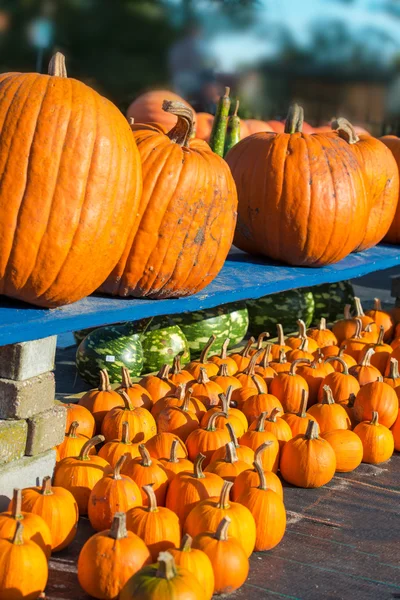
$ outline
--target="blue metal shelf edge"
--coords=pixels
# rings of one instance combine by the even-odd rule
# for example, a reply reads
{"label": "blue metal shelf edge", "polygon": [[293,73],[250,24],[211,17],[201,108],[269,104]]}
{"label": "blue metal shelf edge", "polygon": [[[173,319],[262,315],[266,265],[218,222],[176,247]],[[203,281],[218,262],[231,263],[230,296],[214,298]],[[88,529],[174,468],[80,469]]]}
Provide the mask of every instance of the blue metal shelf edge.
{"label": "blue metal shelf edge", "polygon": [[271,261],[258,259],[236,250],[231,252],[220,274],[205,290],[191,297],[165,300],[139,300],[92,296],[71,305],[51,310],[40,309],[4,298],[0,302],[0,345],[32,340],[88,327],[154,316],[194,311],[236,301],[259,297],[287,290],[356,278],[374,271],[387,269],[400,264],[399,247],[388,245],[381,245],[367,251],[349,256],[337,264],[317,269],[285,266]]}

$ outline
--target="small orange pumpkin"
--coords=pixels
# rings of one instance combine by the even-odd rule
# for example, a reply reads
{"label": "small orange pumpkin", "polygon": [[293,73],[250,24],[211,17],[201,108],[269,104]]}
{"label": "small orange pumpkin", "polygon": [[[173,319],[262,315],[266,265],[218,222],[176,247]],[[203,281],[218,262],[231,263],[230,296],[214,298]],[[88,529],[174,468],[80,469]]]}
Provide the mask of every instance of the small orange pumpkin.
{"label": "small orange pumpkin", "polygon": [[309,352],[309,345],[308,338],[304,337],[301,342],[300,346],[298,348],[294,349],[287,353],[287,358],[289,362],[293,362],[299,359],[306,359],[312,361],[314,360],[314,355]]}
{"label": "small orange pumpkin", "polygon": [[280,358],[282,350],[285,354],[293,348],[286,343],[283,328],[281,324],[277,324],[276,329],[277,327],[277,342],[272,345],[271,350],[271,357],[274,361]]}
{"label": "small orange pumpkin", "polygon": [[346,364],[348,369],[353,366],[357,365],[357,361],[350,355],[346,354],[346,349],[348,345],[344,344],[335,355],[331,357],[331,363],[335,370],[339,372],[343,372],[343,368],[342,364],[338,361],[332,360],[336,357],[341,358]]}
{"label": "small orange pumpkin", "polygon": [[89,438],[93,437],[95,433],[96,425],[95,420],[92,414],[88,409],[83,406],[79,404],[74,404],[70,403],[62,405],[66,408],[66,426],[65,431],[67,434],[73,421],[77,421],[79,424],[79,433]]}
{"label": "small orange pumpkin", "polygon": [[357,328],[357,323],[356,318],[351,316],[351,311],[350,313],[351,306],[347,304],[344,308],[344,319],[341,319],[335,322],[332,327],[332,331],[335,335],[338,341],[337,343],[340,345],[346,340],[354,336],[356,332]]}
{"label": "small orange pumpkin", "polygon": [[231,441],[225,445],[225,453],[224,457],[210,462],[204,471],[211,473],[215,473],[225,480],[233,483],[236,477],[243,471],[248,469],[249,467],[248,463],[239,459],[237,455],[235,446]]}
{"label": "small orange pumpkin", "polygon": [[[238,407],[241,408],[242,400],[242,389],[254,388],[255,389],[262,389],[264,393],[267,393],[267,385],[262,376],[255,373],[255,369],[259,355],[263,351],[259,351],[253,355],[247,367],[242,371],[237,373],[236,376],[237,379],[241,385],[241,388],[238,388],[233,391],[232,398],[233,401],[237,402]],[[258,386],[256,383],[257,380]]]}
{"label": "small orange pumpkin", "polygon": [[183,403],[181,406],[168,406],[159,413],[157,423],[159,433],[168,432],[178,436],[183,442],[185,442],[189,434],[200,426],[195,412],[190,408],[190,399],[192,390],[190,388],[185,395]]}
{"label": "small orange pumpkin", "polygon": [[373,318],[365,314],[359,297],[354,297],[355,312],[355,316],[361,320],[362,326],[362,330],[365,330],[368,325],[371,325],[372,331],[376,333],[378,332],[378,328]]}
{"label": "small orange pumpkin", "polygon": [[192,392],[193,396],[200,400],[204,405],[208,409],[213,406],[217,406],[219,403],[219,396],[224,392],[220,385],[210,380],[205,369],[200,367],[200,374],[196,382],[191,384]]}
{"label": "small orange pumpkin", "polygon": [[178,440],[176,454],[178,458],[186,458],[188,455],[185,444],[179,438],[173,434],[163,432],[165,433],[159,433],[146,442],[146,447],[151,457],[159,460],[162,458],[168,459],[171,453],[172,445],[175,440]]}
{"label": "small orange pumpkin", "polygon": [[315,352],[319,347],[317,342],[311,337],[307,337],[307,331],[306,326],[303,320],[299,319],[297,322],[299,330],[297,335],[286,338],[285,344],[294,350],[300,348],[300,347],[305,339],[308,341],[308,351],[311,353]]}
{"label": "small orange pumpkin", "polygon": [[296,413],[286,413],[282,415],[282,419],[285,420],[291,429],[292,433],[292,437],[301,434],[305,434],[307,429],[309,420],[312,419],[315,421],[317,429],[317,433],[319,433],[319,426],[317,421],[307,412],[306,413],[308,398],[308,393],[303,389],[302,396],[300,406],[300,410]]}
{"label": "small orange pumpkin", "polygon": [[344,430],[335,430],[322,434],[322,438],[329,442],[335,452],[336,460],[336,472],[350,472],[357,468],[361,463],[363,455],[363,446],[361,441],[357,434],[349,430]]}
{"label": "small orange pumpkin", "polygon": [[[250,350],[250,356],[252,356],[257,353],[258,353],[258,355],[257,364],[261,363],[262,360],[264,356],[265,352],[266,349],[264,349],[263,344],[264,340],[269,338],[269,333],[267,332],[264,332],[260,333],[257,339],[256,348]],[[266,351],[270,353],[270,348]],[[262,352],[258,351],[262,350]]]}
{"label": "small orange pumpkin", "polygon": [[217,427],[216,422],[219,417],[222,417],[226,419],[226,414],[222,412],[215,412],[209,420],[206,427],[194,430],[188,437],[186,441],[186,446],[190,460],[194,461],[201,452],[205,457],[205,466],[208,465],[215,450],[222,447],[231,440],[227,429],[224,426],[222,429]]}
{"label": "small orange pumpkin", "polygon": [[242,472],[235,479],[232,490],[232,499],[236,502],[242,493],[252,487],[257,487],[259,484],[259,476],[257,471],[254,467],[254,463],[257,463],[264,472],[264,474],[268,488],[276,492],[283,501],[283,489],[281,481],[277,475],[271,471],[263,469],[261,457],[264,451],[273,443],[270,441],[262,444],[258,447],[254,455],[253,468]]}
{"label": "small orange pumpkin", "polygon": [[200,369],[204,369],[208,377],[212,377],[217,375],[219,367],[212,361],[208,361],[208,355],[216,339],[216,335],[211,335],[211,336],[207,343],[203,348],[200,355],[199,359],[192,361],[186,365],[186,370],[192,375],[192,379],[198,380],[200,373]]}
{"label": "small orange pumpkin", "polygon": [[[77,456],[80,452],[82,448],[89,438],[77,432],[79,425],[79,421],[75,421],[71,423],[68,433],[66,433],[63,442],[56,447],[57,455],[57,462],[67,457],[73,457]],[[95,448],[91,448],[91,454],[96,454]]]}
{"label": "small orange pumpkin", "polygon": [[297,369],[298,365],[304,362],[303,359],[298,359],[292,363],[288,372],[279,373],[271,382],[269,388],[271,393],[279,399],[285,412],[298,412],[300,405],[303,392],[309,393],[309,387],[307,382],[302,376],[297,373]]}
{"label": "small orange pumpkin", "polygon": [[335,371],[326,376],[321,383],[318,394],[318,402],[321,402],[324,394],[323,388],[326,385],[330,387],[335,401],[340,404],[347,404],[351,394],[357,394],[360,389],[360,385],[357,379],[353,375],[349,374],[348,368],[346,362],[341,357],[337,356],[335,357],[328,357],[325,361],[329,363],[334,362],[340,363],[342,367],[342,372]]}
{"label": "small orange pumpkin", "polygon": [[[250,425],[259,417],[262,412],[270,413],[276,406],[282,414],[284,411],[283,406],[277,397],[272,394],[263,393],[259,387],[256,394],[247,399],[242,406],[242,411],[246,417],[249,425]],[[284,374],[280,374],[281,377]]]}
{"label": "small orange pumpkin", "polygon": [[153,484],[153,490],[156,496],[158,504],[164,505],[168,484],[168,477],[162,463],[156,459],[152,459],[144,444],[139,444],[140,457],[129,460],[122,466],[122,473],[129,476],[137,485],[140,489],[144,507],[148,504],[148,496],[143,490],[143,486]]}
{"label": "small orange pumpkin", "polygon": [[341,429],[351,429],[351,422],[345,409],[339,404],[335,402],[331,388],[327,385],[323,385],[323,397],[321,403],[318,403],[309,408],[308,412],[319,424],[321,434],[334,430]]}
{"label": "small orange pumpkin", "polygon": [[383,381],[381,376],[379,380],[369,383],[362,387],[358,393],[353,407],[354,415],[357,421],[367,421],[372,419],[374,410],[379,413],[379,419],[382,425],[389,428],[393,425],[397,417],[399,410],[399,404],[397,395],[394,389]]}
{"label": "small orange pumpkin", "polygon": [[[239,460],[252,465],[254,461],[254,451],[250,448],[246,446],[239,444],[232,426],[230,422],[226,423],[226,427],[228,430],[231,441],[235,447],[236,453]],[[221,447],[214,451],[211,458],[211,462],[218,460],[224,459],[226,452],[226,445]]]}
{"label": "small orange pumpkin", "polygon": [[167,474],[169,481],[171,481],[175,476],[177,474],[183,471],[191,471],[193,468],[193,463],[186,458],[178,458],[179,439],[175,439],[172,443],[170,455],[168,459],[162,457],[160,460]]}
{"label": "small orange pumpkin", "polygon": [[179,549],[175,548],[170,548],[168,551],[174,559],[176,564],[177,565],[186,569],[191,573],[193,577],[197,579],[203,590],[204,596],[204,600],[211,600],[214,590],[214,574],[211,562],[207,555],[201,550],[192,547],[192,537],[186,533],[182,538],[181,544]]}
{"label": "small orange pumpkin", "polygon": [[274,371],[278,374],[282,372],[288,372],[290,369],[291,363],[288,362],[285,350],[281,349],[279,354],[279,358],[275,359],[274,360],[270,362],[270,366],[274,369]]}
{"label": "small orange pumpkin", "polygon": [[354,433],[358,435],[361,440],[363,447],[363,462],[374,464],[378,464],[387,461],[392,456],[394,449],[394,440],[392,432],[378,421],[379,416],[377,411],[373,411],[371,420],[359,423],[354,429]]}
{"label": "small orange pumpkin", "polygon": [[230,357],[236,364],[237,368],[237,372],[241,372],[248,366],[251,359],[251,348],[255,341],[254,337],[250,337],[246,344],[241,352],[231,354]]}
{"label": "small orange pumpkin", "polygon": [[165,364],[156,375],[150,374],[141,379],[139,383],[150,395],[154,403],[165,396],[175,392],[176,387],[169,378],[169,373],[171,368],[169,364]]}
{"label": "small orange pumpkin", "polygon": [[257,365],[255,369],[255,373],[261,376],[267,384],[267,386],[271,382],[273,378],[277,376],[277,372],[271,367],[269,363],[270,357],[270,350],[273,345],[268,343],[264,351],[262,361]]}
{"label": "small orange pumpkin", "polygon": [[217,427],[223,429],[228,422],[231,423],[237,437],[240,437],[248,428],[248,422],[245,414],[240,410],[236,408],[231,408],[230,406],[232,395],[232,388],[229,386],[227,394],[220,394],[220,402],[221,406],[209,409],[203,417],[201,421],[201,427],[206,427],[212,415],[216,412],[223,412],[225,416],[220,416],[216,419],[215,423]]}
{"label": "small orange pumpkin", "polygon": [[210,357],[210,361],[215,363],[219,367],[224,363],[227,367],[228,375],[232,376],[235,375],[238,370],[237,364],[235,360],[231,357],[227,355],[227,351],[230,343],[230,339],[228,337],[224,342],[222,346],[220,355],[214,355]]}
{"label": "small orange pumpkin", "polygon": [[297,369],[298,374],[304,378],[308,384],[309,398],[308,403],[310,407],[318,402],[318,394],[322,382],[329,373],[333,373],[334,369],[330,363],[319,358],[314,360],[308,365],[305,360]]}
{"label": "small orange pumpkin", "polygon": [[106,369],[102,369],[100,372],[100,384],[98,388],[89,391],[80,398],[79,403],[82,406],[86,408],[93,414],[96,425],[96,431],[100,433],[103,420],[108,411],[109,411],[115,407],[119,407],[124,405],[123,399],[116,391],[112,390],[109,379],[108,373]]}
{"label": "small orange pumpkin", "polygon": [[139,447],[139,443],[131,443],[130,438],[129,423],[126,421],[122,423],[122,434],[120,440],[118,439],[105,443],[99,451],[98,455],[104,459],[114,468],[121,456],[125,456],[129,459],[140,456]]}
{"label": "small orange pumpkin", "polygon": [[212,377],[211,376],[211,380],[217,383],[222,389],[225,394],[229,386],[233,388],[233,390],[242,388],[242,385],[238,379],[234,376],[229,375],[228,371],[228,367],[226,363],[222,363],[219,367],[218,374]]}
{"label": "small orange pumpkin", "polygon": [[107,442],[122,437],[122,428],[124,422],[128,422],[132,442],[137,443],[144,443],[157,433],[157,427],[154,418],[150,412],[142,407],[135,408],[131,403],[129,395],[125,391],[121,391],[121,395],[124,405],[116,407],[110,410],[105,416],[102,423],[102,434]]}
{"label": "small orange pumpkin", "polygon": [[[277,415],[282,411],[277,407],[272,409],[269,415],[264,422],[264,427],[265,431],[269,431],[274,434],[277,439],[279,443],[280,449],[287,441],[292,438],[292,432],[290,427],[287,422]],[[249,429],[252,429],[253,425],[252,423]]]}
{"label": "small orange pumpkin", "polygon": [[356,362],[358,362],[361,353],[367,343],[365,337],[362,336],[362,323],[360,318],[356,318],[356,330],[353,335],[342,342],[341,348],[345,348],[345,353],[355,359]]}
{"label": "small orange pumpkin", "polygon": [[360,356],[359,363],[355,366],[351,367],[349,370],[350,375],[351,375],[357,379],[361,387],[368,383],[375,381],[382,375],[379,370],[371,364],[371,358],[375,351],[373,347],[369,347],[365,352],[365,348],[360,352]]}
{"label": "small orange pumpkin", "polygon": [[314,340],[315,340],[319,348],[323,348],[327,346],[337,345],[338,341],[335,334],[331,330],[327,329],[326,324],[326,318],[322,317],[319,324],[318,328],[312,328],[307,331],[307,335]]}
{"label": "small orange pumpkin", "polygon": [[266,442],[271,442],[262,455],[262,465],[264,470],[277,472],[279,464],[279,452],[280,450],[279,443],[275,435],[270,432],[265,430],[265,421],[267,417],[267,413],[263,412],[256,421],[252,423],[252,428],[247,431],[239,440],[241,445],[247,446],[256,451],[260,445]]}
{"label": "small orange pumpkin", "polygon": [[183,383],[178,385],[173,395],[166,396],[157,401],[153,406],[151,412],[155,420],[157,421],[160,414],[165,408],[173,406],[181,407],[185,400],[186,395],[189,395],[189,404],[188,406],[190,411],[195,413],[198,419],[202,418],[206,411],[204,404],[199,399],[192,397],[192,388],[186,389],[187,384]]}
{"label": "small orange pumpkin", "polygon": [[150,411],[152,407],[153,403],[152,399],[148,391],[140,385],[132,382],[130,374],[128,369],[124,365],[121,369],[122,373],[122,381],[121,386],[118,387],[116,391],[119,392],[123,391],[128,395],[131,404],[133,408],[142,407]]}
{"label": "small orange pumpkin", "polygon": [[169,375],[169,379],[175,386],[179,386],[181,384],[185,384],[193,380],[191,373],[185,369],[182,369],[181,362],[181,354],[179,354],[174,357],[173,364],[170,370]]}
{"label": "small orange pumpkin", "polygon": [[374,298],[374,308],[371,310],[367,310],[365,314],[373,319],[376,324],[378,329],[383,326],[384,330],[384,341],[387,342],[392,338],[394,330],[394,321],[392,316],[389,311],[382,310],[381,302],[379,298]]}

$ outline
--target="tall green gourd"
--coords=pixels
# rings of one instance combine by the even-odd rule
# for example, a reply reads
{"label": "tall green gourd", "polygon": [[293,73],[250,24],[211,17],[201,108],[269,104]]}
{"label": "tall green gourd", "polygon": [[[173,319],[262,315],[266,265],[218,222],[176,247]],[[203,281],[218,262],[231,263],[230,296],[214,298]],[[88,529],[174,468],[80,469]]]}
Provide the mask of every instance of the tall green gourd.
{"label": "tall green gourd", "polygon": [[224,157],[230,149],[240,141],[240,119],[238,115],[239,101],[237,99],[234,113],[228,118],[225,142]]}
{"label": "tall green gourd", "polygon": [[230,108],[231,101],[229,96],[230,92],[230,88],[226,86],[224,96],[221,97],[218,103],[216,112],[213,123],[209,144],[212,150],[217,154],[222,157],[224,156],[225,139]]}

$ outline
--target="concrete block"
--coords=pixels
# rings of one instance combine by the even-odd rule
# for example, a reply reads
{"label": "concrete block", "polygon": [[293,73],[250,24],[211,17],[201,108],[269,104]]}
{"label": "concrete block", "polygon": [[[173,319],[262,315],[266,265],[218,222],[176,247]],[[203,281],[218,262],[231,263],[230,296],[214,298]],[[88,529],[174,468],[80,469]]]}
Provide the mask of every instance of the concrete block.
{"label": "concrete block", "polygon": [[44,476],[52,476],[56,461],[56,454],[54,450],[50,450],[34,457],[24,457],[18,460],[5,465],[0,468],[0,512],[7,509],[9,502],[12,497],[14,488],[22,488],[40,485]]}
{"label": "concrete block", "polygon": [[22,458],[24,456],[27,438],[28,427],[26,420],[0,420],[0,465]]}
{"label": "concrete block", "polygon": [[63,441],[66,427],[66,408],[57,404],[51,409],[34,416],[27,421],[28,425],[28,433],[25,454],[29,456],[34,456],[40,454],[53,447],[59,444]]}
{"label": "concrete block", "polygon": [[25,419],[31,417],[37,413],[42,412],[50,408],[54,405],[55,393],[55,381],[53,372],[46,373],[23,381],[15,381],[8,379],[0,379],[0,419],[14,419],[12,418]]}
{"label": "concrete block", "polygon": [[19,381],[31,378],[53,370],[54,366],[56,348],[57,336],[49,337],[27,342],[23,342],[0,347],[0,378],[10,379]]}

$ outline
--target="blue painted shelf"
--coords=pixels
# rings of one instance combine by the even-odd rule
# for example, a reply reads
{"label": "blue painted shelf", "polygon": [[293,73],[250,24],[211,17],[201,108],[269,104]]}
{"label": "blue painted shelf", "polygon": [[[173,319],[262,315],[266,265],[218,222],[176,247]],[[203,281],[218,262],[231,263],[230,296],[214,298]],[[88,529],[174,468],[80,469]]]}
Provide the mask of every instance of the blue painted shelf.
{"label": "blue painted shelf", "polygon": [[68,306],[52,310],[40,309],[5,298],[0,300],[0,345],[31,340],[84,328],[154,316],[194,311],[236,301],[259,297],[287,290],[356,278],[374,271],[387,269],[400,264],[400,255],[398,246],[381,245],[367,251],[349,256],[337,264],[317,269],[285,266],[275,262],[258,259],[236,250],[231,252],[219,276],[204,290],[196,295],[187,298],[163,300],[148,300],[120,299],[95,295]]}

